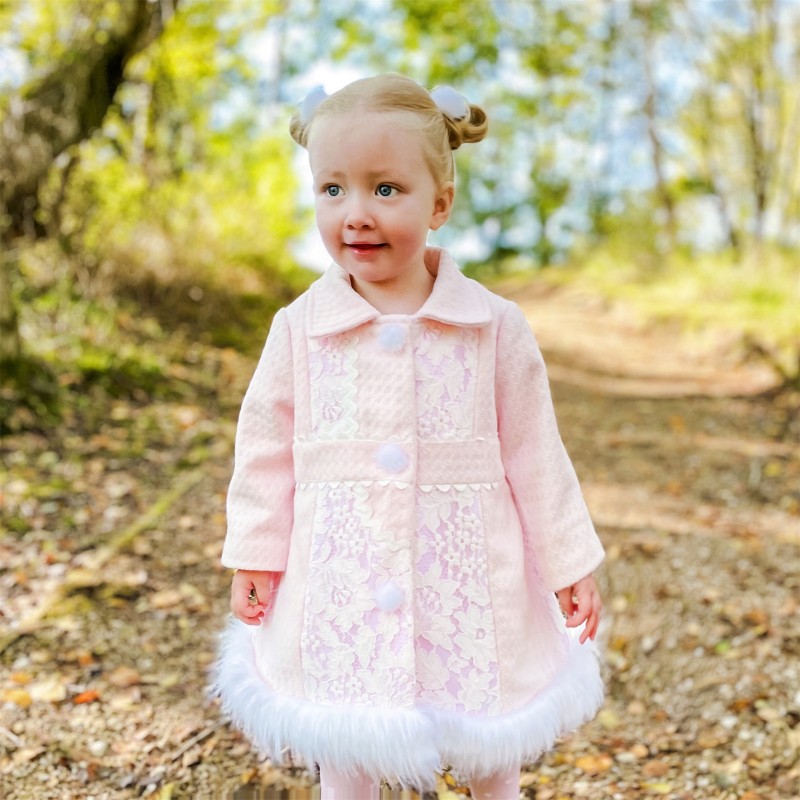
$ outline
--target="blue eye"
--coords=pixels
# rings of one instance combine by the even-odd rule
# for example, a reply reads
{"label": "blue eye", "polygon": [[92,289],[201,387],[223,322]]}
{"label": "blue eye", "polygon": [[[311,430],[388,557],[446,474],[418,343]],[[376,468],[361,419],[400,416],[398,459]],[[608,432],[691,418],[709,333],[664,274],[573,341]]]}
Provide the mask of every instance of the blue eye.
{"label": "blue eye", "polygon": [[394,187],[387,184],[382,184],[377,187],[377,194],[383,197],[390,197],[395,190]]}
{"label": "blue eye", "polygon": [[341,188],[337,185],[330,185],[325,187],[323,191],[330,197],[336,197],[341,193]]}

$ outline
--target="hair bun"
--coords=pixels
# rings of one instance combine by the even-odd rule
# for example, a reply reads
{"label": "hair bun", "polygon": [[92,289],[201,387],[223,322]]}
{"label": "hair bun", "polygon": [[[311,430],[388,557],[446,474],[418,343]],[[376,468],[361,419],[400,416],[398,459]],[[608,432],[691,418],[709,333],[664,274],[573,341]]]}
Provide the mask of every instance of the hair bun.
{"label": "hair bun", "polygon": [[444,113],[444,118],[448,134],[451,150],[457,150],[462,144],[479,142],[485,137],[488,131],[488,119],[485,111],[479,105],[468,104],[468,114],[459,119],[453,119]]}

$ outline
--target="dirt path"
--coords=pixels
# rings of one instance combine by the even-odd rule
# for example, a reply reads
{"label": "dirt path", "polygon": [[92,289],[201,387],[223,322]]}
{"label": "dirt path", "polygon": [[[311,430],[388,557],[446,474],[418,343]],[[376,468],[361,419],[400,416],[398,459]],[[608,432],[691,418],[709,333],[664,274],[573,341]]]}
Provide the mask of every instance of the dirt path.
{"label": "dirt path", "polygon": [[[524,796],[541,800],[568,798],[793,798],[800,795],[800,576],[800,513],[797,415],[791,398],[744,397],[763,386],[764,373],[727,365],[714,344],[680,341],[672,331],[651,331],[582,297],[532,288],[515,296],[529,314],[548,358],[561,428],[609,555],[601,575],[608,610],[605,637],[607,704],[595,722],[565,741],[524,777]],[[26,522],[25,535],[13,531],[0,542],[0,620],[9,630],[22,618],[32,619],[31,634],[9,643],[0,657],[0,797],[37,800],[52,798],[257,798],[259,786],[310,784],[309,775],[274,771],[219,719],[216,706],[205,699],[206,674],[225,613],[229,575],[217,565],[224,529],[224,495],[229,473],[234,407],[232,399],[216,410],[186,403],[149,409],[146,425],[171,424],[168,445],[132,455],[132,436],[146,423],[120,405],[118,415],[97,432],[98,442],[73,442],[74,451],[96,454],[76,461],[46,440],[5,441],[3,447],[12,478],[3,490],[7,518]],[[228,353],[220,369],[231,398],[238,397],[252,365]],[[118,537],[175,486],[177,475],[186,487],[126,543]],[[37,621],[37,610],[50,597],[52,615]],[[49,492],[31,490],[44,473]],[[31,465],[13,454],[28,447]]]}

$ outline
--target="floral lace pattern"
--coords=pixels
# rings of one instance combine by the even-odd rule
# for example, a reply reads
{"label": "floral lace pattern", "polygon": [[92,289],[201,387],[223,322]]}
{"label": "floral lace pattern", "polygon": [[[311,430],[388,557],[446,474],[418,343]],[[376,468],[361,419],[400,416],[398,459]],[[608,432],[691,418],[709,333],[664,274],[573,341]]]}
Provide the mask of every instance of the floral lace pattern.
{"label": "floral lace pattern", "polygon": [[417,408],[422,410],[418,418],[418,436],[423,440],[461,440],[472,436],[473,423],[475,378],[477,371],[477,332],[473,330],[460,330],[455,332],[444,326],[433,324],[426,324],[414,349],[415,356]]}
{"label": "floral lace pattern", "polygon": [[405,609],[388,612],[378,609],[375,597],[377,590],[389,581],[399,586],[411,586],[409,544],[398,541],[393,532],[381,527],[370,511],[369,488],[361,483],[347,484],[320,484],[313,527],[301,648],[306,696],[317,702],[336,704],[368,704],[380,706],[410,704],[414,699],[413,620]]}
{"label": "floral lace pattern", "polygon": [[445,490],[417,491],[418,515],[415,560],[416,583],[414,597],[416,622],[417,698],[440,708],[461,712],[500,713],[499,666],[488,578],[488,569],[479,492],[453,487]]}
{"label": "floral lace pattern", "polygon": [[[374,503],[387,487],[372,481],[318,482],[301,641],[305,695],[311,700],[328,704],[410,705],[416,701],[457,712],[492,714],[501,711],[498,656],[490,593],[480,487],[468,485],[406,487],[400,491],[415,491],[416,531],[409,539],[407,531],[391,531],[391,517],[373,515]],[[473,436],[474,397],[477,371],[477,332],[453,329],[434,323],[422,324],[414,348],[419,439],[427,441],[466,441]],[[357,371],[353,347],[339,337],[323,337],[309,347],[313,434],[321,439],[345,439],[357,433],[356,409]],[[397,606],[386,602],[382,611],[380,599],[402,597]]]}
{"label": "floral lace pattern", "polygon": [[330,336],[309,340],[308,358],[310,383],[311,428],[315,437],[325,439],[344,439],[354,436],[358,430],[358,424],[356,419],[357,337],[351,334],[344,336]]}

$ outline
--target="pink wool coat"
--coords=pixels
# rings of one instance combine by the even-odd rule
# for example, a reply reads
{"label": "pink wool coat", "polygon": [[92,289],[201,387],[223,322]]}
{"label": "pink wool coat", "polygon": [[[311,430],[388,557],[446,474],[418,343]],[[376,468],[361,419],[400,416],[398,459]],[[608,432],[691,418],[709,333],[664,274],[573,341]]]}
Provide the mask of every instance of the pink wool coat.
{"label": "pink wool coat", "polygon": [[604,556],[558,433],[544,366],[537,344],[519,307],[463,276],[447,252],[429,247],[425,263],[436,278],[431,295],[417,313],[382,315],[351,288],[348,274],[335,264],[299,298],[276,315],[261,359],[242,406],[228,504],[229,526],[222,559],[226,567],[284,572],[272,612],[257,629],[233,621],[224,636],[214,684],[225,710],[263,752],[276,760],[290,752],[296,762],[362,770],[396,783],[425,788],[443,765],[475,776],[536,758],[554,739],[592,717],[602,701],[603,687],[593,646],[577,644],[566,630],[553,593],[593,572]]}

